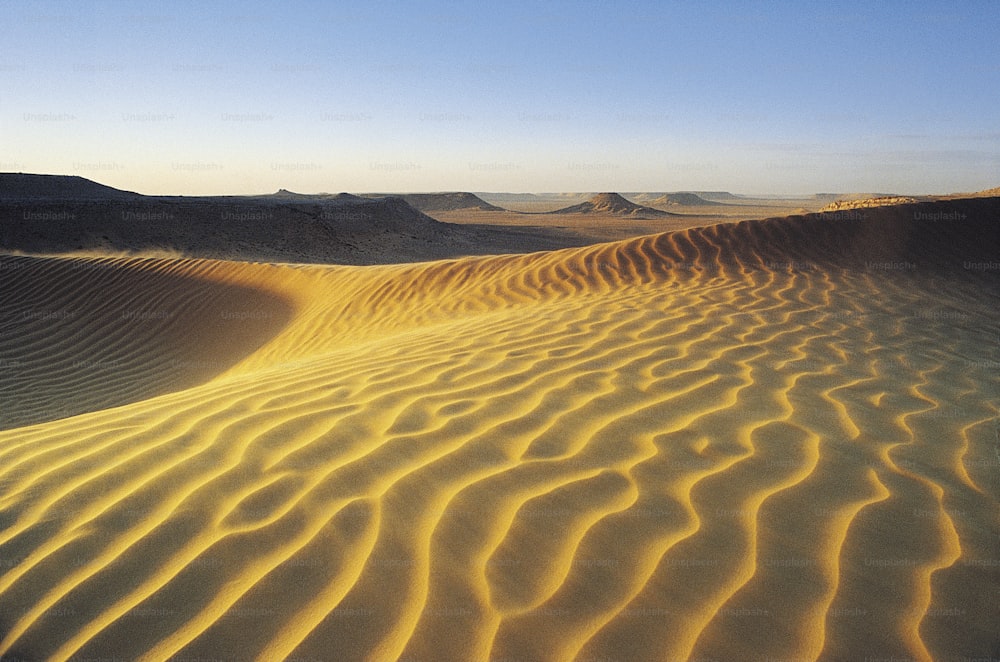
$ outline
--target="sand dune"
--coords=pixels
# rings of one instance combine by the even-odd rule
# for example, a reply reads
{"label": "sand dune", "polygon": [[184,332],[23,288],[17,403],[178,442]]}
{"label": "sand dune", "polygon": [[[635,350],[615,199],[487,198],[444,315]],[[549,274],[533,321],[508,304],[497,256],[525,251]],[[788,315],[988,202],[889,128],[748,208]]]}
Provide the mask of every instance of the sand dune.
{"label": "sand dune", "polygon": [[[995,199],[913,206],[715,226],[561,251],[389,266],[339,267],[133,258],[79,259],[2,257],[4,329],[0,360],[8,362],[0,397],[25,394],[0,433],[0,651],[4,659],[460,660],[964,659],[996,657],[1000,640],[1000,439],[996,345],[1000,330]],[[111,362],[116,371],[72,362]]]}

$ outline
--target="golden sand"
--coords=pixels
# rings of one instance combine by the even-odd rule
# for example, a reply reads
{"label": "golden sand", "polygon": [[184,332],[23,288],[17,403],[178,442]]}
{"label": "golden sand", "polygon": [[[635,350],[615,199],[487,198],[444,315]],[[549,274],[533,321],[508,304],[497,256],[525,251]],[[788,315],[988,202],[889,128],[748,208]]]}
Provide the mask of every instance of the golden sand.
{"label": "golden sand", "polygon": [[329,267],[160,259],[2,258],[3,307],[0,456],[0,653],[5,659],[450,660],[769,660],[956,659],[995,656],[1000,634],[1000,442],[998,438],[997,293],[993,274],[926,266],[905,242],[852,261],[884,228],[795,240],[793,222],[702,229],[557,252],[381,267]]}

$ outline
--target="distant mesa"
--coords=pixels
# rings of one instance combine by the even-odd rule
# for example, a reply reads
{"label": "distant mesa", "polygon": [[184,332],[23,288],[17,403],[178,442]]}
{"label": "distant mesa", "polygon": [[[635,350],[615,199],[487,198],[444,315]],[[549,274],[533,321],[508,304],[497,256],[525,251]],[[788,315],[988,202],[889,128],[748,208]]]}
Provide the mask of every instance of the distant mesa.
{"label": "distant mesa", "polygon": [[747,201],[747,196],[733,194],[727,191],[706,191],[685,190],[681,191],[656,191],[624,192],[623,195],[640,204],[653,204],[661,198],[670,197],[677,205],[704,204],[722,204]]}
{"label": "distant mesa", "polygon": [[303,201],[309,201],[328,197],[327,194],[306,194],[294,192],[281,188],[276,193],[268,195],[267,197],[290,200]]}
{"label": "distant mesa", "polygon": [[537,194],[531,193],[486,192],[478,192],[474,194],[485,201],[491,200],[495,202],[506,203],[542,202],[547,200],[547,198]]}
{"label": "distant mesa", "polygon": [[597,194],[585,202],[551,212],[555,214],[581,213],[586,214],[596,213],[638,218],[661,217],[675,215],[668,212],[653,208],[636,204],[616,193],[606,193]]}
{"label": "distant mesa", "polygon": [[650,201],[650,205],[671,206],[717,206],[721,204],[720,202],[707,200],[692,192],[678,192],[664,195]]}
{"label": "distant mesa", "polygon": [[344,192],[336,194],[325,193],[311,194],[306,194],[293,192],[286,189],[280,189],[275,193],[258,197],[269,200],[306,203],[312,202],[317,203],[357,203],[368,199]]}
{"label": "distant mesa", "polygon": [[290,191],[282,188],[272,195],[272,197],[290,197],[294,198],[309,197],[314,197],[308,194],[303,194]]}
{"label": "distant mesa", "polygon": [[496,202],[546,202],[552,200],[578,200],[585,199],[590,193],[574,192],[550,192],[528,193],[492,192],[477,192],[475,195],[487,201],[492,200]]}
{"label": "distant mesa", "polygon": [[846,198],[845,194],[835,193],[815,193],[810,198],[818,202],[832,203]]}
{"label": "distant mesa", "polygon": [[498,211],[506,211],[502,208],[488,203],[474,194],[466,192],[450,192],[446,193],[429,193],[405,194],[401,196],[409,205],[418,210],[424,212],[465,210]]}
{"label": "distant mesa", "polygon": [[133,200],[143,197],[139,194],[110,187],[79,176],[18,173],[0,173],[0,201],[9,202],[31,202],[41,200],[49,202],[58,201]]}
{"label": "distant mesa", "polygon": [[319,194],[306,194],[290,191],[286,189],[279,189],[276,193],[256,196],[261,202],[294,203],[322,203],[330,201],[334,196],[325,193]]}
{"label": "distant mesa", "polygon": [[744,196],[737,195],[724,191],[693,191],[694,194],[707,201],[725,202],[732,201],[738,201],[744,199]]}

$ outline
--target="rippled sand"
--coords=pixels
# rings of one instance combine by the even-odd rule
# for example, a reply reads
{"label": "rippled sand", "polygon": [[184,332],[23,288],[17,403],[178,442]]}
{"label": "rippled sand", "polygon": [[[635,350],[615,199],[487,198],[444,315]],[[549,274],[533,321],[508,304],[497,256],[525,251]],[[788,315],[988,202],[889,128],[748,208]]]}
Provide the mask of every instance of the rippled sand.
{"label": "rippled sand", "polygon": [[941,223],[897,218],[891,210],[836,222],[797,218],[697,229],[566,251],[383,267],[326,267],[161,259],[0,257],[0,614],[0,651],[6,659],[447,660],[762,660],[965,659],[1000,655],[1000,355],[1000,277],[995,269],[972,267],[996,246],[995,218],[973,217],[957,232]]}

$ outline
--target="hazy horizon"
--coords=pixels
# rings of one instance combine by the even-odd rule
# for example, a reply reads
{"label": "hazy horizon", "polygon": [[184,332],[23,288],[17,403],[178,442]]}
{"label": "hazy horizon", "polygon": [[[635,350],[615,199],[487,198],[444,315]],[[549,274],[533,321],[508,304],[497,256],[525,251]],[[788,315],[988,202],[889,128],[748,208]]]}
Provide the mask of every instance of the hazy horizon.
{"label": "hazy horizon", "polygon": [[[334,189],[309,191],[292,189],[286,186],[279,186],[272,190],[241,193],[215,192],[197,193],[159,192],[153,193],[139,189],[121,189],[101,179],[77,173],[17,172],[0,172],[0,175],[13,174],[52,176],[78,176],[95,183],[142,195],[157,197],[189,196],[193,197],[262,196],[271,195],[282,191],[300,195],[336,195],[341,194],[362,195],[408,195],[415,194],[438,195],[469,193],[479,196],[536,196],[545,198],[590,196],[605,193],[614,193],[622,196],[637,195],[690,193],[699,194],[729,194],[749,200],[790,200],[811,198],[816,196],[863,193],[883,195],[935,195],[926,191],[819,191],[788,193],[761,193],[753,191],[743,191],[720,188],[715,189],[631,190],[606,191],[602,190],[552,191],[505,190],[466,190],[456,189],[418,190],[346,190]],[[980,191],[949,191],[941,193],[976,193]]]}
{"label": "hazy horizon", "polygon": [[[729,194],[750,200],[791,200],[826,195],[862,193],[901,195],[933,195],[925,192],[915,191],[815,191],[800,193],[761,193],[753,191],[742,191],[723,188],[712,189],[640,190],[625,190],[611,191],[607,190],[545,191],[513,190],[463,190],[454,188],[430,190],[347,190],[333,189],[309,191],[292,189],[286,186],[279,186],[271,190],[242,193],[210,192],[196,194],[180,192],[151,192],[139,189],[124,189],[111,184],[97,176],[92,176],[71,172],[18,172],[0,172],[0,175],[34,175],[64,177],[80,177],[98,184],[141,195],[170,197],[177,196],[211,197],[240,196],[264,196],[282,192],[303,195],[334,195],[341,194],[364,195],[405,195],[416,194],[439,195],[469,193],[479,196],[533,196],[553,198],[559,197],[590,196],[605,193],[613,193],[624,196],[636,195],[691,193],[698,194]],[[979,191],[950,191],[946,193],[974,193]]]}
{"label": "hazy horizon", "polygon": [[4,4],[6,38],[0,48],[0,170],[79,175],[107,185],[152,195],[238,195],[290,190],[302,193],[468,191],[482,192],[725,191],[750,195],[808,195],[819,192],[949,193],[993,188],[1000,180],[1000,134],[986,109],[1000,107],[1000,18],[991,3],[911,3],[903,10],[846,2],[835,7],[774,2],[749,13],[721,3],[677,7],[651,2],[514,3],[489,8],[434,1],[416,7],[386,3],[293,3],[276,8],[263,3],[173,4],[134,3],[122,10],[111,4],[42,2],[23,9]]}

